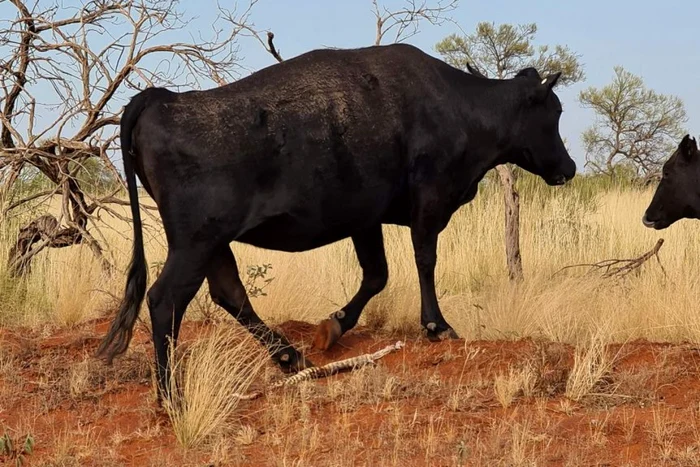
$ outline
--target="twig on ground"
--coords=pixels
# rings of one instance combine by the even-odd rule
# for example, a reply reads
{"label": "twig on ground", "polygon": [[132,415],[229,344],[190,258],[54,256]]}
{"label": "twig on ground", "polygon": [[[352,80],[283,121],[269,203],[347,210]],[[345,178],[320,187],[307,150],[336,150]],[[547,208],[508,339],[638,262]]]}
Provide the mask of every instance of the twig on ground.
{"label": "twig on ground", "polygon": [[[374,364],[375,361],[387,355],[392,352],[399,350],[406,345],[401,341],[397,341],[396,343],[371,354],[365,354],[358,356],[335,362],[319,367],[308,368],[299,372],[292,376],[274,383],[267,388],[267,391],[296,384],[312,379],[330,376],[345,370],[354,370],[361,367]],[[264,393],[259,391],[246,394],[233,394],[233,396],[243,400],[252,400],[261,397]]]}

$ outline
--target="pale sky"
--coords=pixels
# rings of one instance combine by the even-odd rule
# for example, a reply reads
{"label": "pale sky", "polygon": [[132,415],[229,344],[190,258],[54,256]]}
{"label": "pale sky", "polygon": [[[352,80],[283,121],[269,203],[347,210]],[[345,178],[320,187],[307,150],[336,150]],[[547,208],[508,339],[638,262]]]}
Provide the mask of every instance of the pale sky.
{"label": "pale sky", "polygon": [[[479,21],[520,24],[534,22],[539,26],[535,44],[564,44],[582,56],[586,80],[573,86],[557,89],[565,110],[561,122],[561,133],[567,140],[580,171],[583,167],[584,155],[580,140],[581,132],[593,122],[593,113],[580,107],[577,98],[579,91],[589,86],[601,87],[613,80],[613,66],[619,65],[642,78],[648,87],[662,93],[676,95],[684,101],[689,119],[685,126],[688,132],[697,136],[700,132],[700,35],[696,26],[700,18],[700,2],[679,0],[654,1],[646,0],[589,0],[585,1],[505,0],[474,1],[462,0],[452,16],[464,31],[471,32]],[[285,59],[316,48],[327,47],[347,48],[372,45],[375,35],[375,22],[371,0],[306,0],[300,1],[261,0],[255,5],[251,18],[257,29],[274,31],[276,43]],[[189,34],[207,33],[217,12],[216,0],[181,0],[180,9],[190,16],[196,16],[185,31],[171,37],[175,40],[190,40]],[[253,38],[241,38],[239,42],[241,63],[248,73],[275,63],[274,59]],[[424,22],[419,33],[406,41],[439,58],[434,48],[436,43],[446,36],[460,30],[453,23],[435,27]],[[15,18],[15,10],[9,3],[0,1],[0,22]],[[401,5],[403,0],[382,0],[383,5]],[[232,1],[218,0],[219,4],[230,9],[236,4]],[[79,4],[78,0],[63,0],[63,6]]]}
{"label": "pale sky", "polygon": [[[472,32],[480,21],[518,24],[534,22],[538,25],[537,44],[564,44],[582,56],[586,78],[584,82],[556,90],[564,106],[560,129],[563,137],[567,138],[574,158],[581,170],[585,156],[580,141],[581,132],[593,122],[594,114],[580,107],[577,98],[579,91],[589,86],[601,87],[609,83],[614,76],[613,67],[619,65],[642,78],[648,87],[662,93],[676,95],[684,101],[689,120],[684,127],[692,136],[700,133],[700,2],[679,0],[656,1],[646,0],[597,0],[577,1],[511,0],[462,1],[452,17],[465,32]],[[312,49],[326,46],[341,47],[357,47],[371,44],[375,36],[375,23],[370,0],[334,1],[325,0],[285,1],[260,0],[251,18],[257,27],[272,30],[283,57],[288,58]],[[426,23],[422,25],[420,33],[406,41],[439,58],[434,45],[448,34],[460,32],[456,25],[448,23],[434,27]],[[241,54],[247,67],[257,69],[272,64],[274,60],[255,42],[244,40],[241,44]],[[401,1],[391,1],[384,4],[399,5]]]}

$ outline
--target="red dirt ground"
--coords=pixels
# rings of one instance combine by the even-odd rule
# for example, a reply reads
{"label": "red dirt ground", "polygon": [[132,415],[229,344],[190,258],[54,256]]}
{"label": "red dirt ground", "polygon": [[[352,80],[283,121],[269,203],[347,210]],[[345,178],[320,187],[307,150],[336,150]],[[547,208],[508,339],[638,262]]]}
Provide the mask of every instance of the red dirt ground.
{"label": "red dirt ground", "polygon": [[[26,330],[0,330],[0,354],[11,358],[0,376],[0,424],[18,445],[30,431],[37,444],[33,453],[25,457],[25,465],[114,465],[137,466],[160,465],[457,465],[700,465],[700,379],[700,349],[690,345],[669,345],[640,341],[608,347],[609,355],[617,355],[615,363],[587,397],[575,403],[565,396],[566,382],[574,363],[574,348],[561,344],[534,340],[431,343],[420,337],[409,338],[404,349],[389,355],[361,376],[346,374],[312,382],[302,395],[297,388],[241,403],[242,424],[252,433],[248,442],[229,435],[225,450],[210,447],[186,452],[178,446],[166,416],[155,405],[150,372],[151,347],[148,334],[138,328],[128,353],[109,367],[91,358],[108,323],[101,320],[46,335]],[[403,337],[376,334],[359,327],[344,336],[334,348],[324,353],[307,353],[316,365],[375,351]],[[494,381],[498,375],[528,364],[535,370],[530,395],[517,393],[511,406],[504,408],[495,396]],[[312,340],[315,325],[289,321],[279,327],[292,342],[306,349]],[[71,374],[80,365],[86,365],[90,375],[81,391],[71,391]],[[183,328],[182,343],[194,338],[206,325],[188,322]],[[289,403],[298,404],[286,418],[280,410]]]}

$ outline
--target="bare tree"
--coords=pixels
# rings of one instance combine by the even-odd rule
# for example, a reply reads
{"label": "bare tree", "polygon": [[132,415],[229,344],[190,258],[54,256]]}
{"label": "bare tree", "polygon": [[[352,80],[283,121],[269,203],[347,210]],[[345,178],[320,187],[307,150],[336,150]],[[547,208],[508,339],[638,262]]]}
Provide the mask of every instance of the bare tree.
{"label": "bare tree", "polygon": [[[544,76],[556,72],[563,72],[558,85],[569,85],[584,79],[584,73],[578,56],[566,47],[558,45],[552,49],[545,44],[536,48],[533,43],[537,30],[536,24],[511,25],[507,24],[497,26],[492,23],[483,22],[478,24],[475,33],[466,36],[450,35],[436,45],[436,50],[453,66],[470,71],[473,74],[501,79],[512,78],[521,68],[534,67]],[[523,279],[523,271],[519,240],[520,214],[519,194],[515,186],[517,173],[508,165],[498,165],[496,169],[504,193],[505,213],[505,245],[509,277],[513,282]]]}
{"label": "bare tree", "polygon": [[375,45],[380,45],[389,32],[393,34],[393,42],[397,43],[405,41],[419,32],[418,25],[425,20],[432,25],[439,25],[451,19],[445,14],[457,8],[458,0],[440,0],[430,3],[426,1],[418,2],[414,0],[405,0],[403,6],[393,9],[380,5],[378,0],[373,0],[374,13],[376,18],[376,28]]}
{"label": "bare tree", "polygon": [[[393,42],[403,42],[419,33],[418,25],[425,20],[432,25],[439,25],[451,20],[447,13],[456,9],[459,0],[438,0],[432,3],[426,1],[418,2],[414,0],[405,0],[402,6],[394,9],[381,5],[379,0],[372,0],[373,10],[376,20],[376,32],[374,45],[380,45],[389,33],[393,33]],[[278,62],[282,63],[283,59],[278,49],[273,45],[274,33],[267,31],[267,41],[263,40],[260,33],[252,23],[238,23],[234,18],[232,22],[258,41]]]}
{"label": "bare tree", "polygon": [[683,101],[677,97],[660,94],[645,87],[641,78],[619,67],[614,67],[615,76],[612,83],[600,89],[591,87],[580,93],[579,100],[584,107],[593,109],[596,114],[596,123],[583,133],[583,141],[586,152],[586,165],[596,172],[613,175],[618,165],[622,163],[634,170],[638,175],[650,177],[655,175],[660,171],[663,161],[671,152],[685,132],[682,126],[687,120]]}
{"label": "bare tree", "polygon": [[[15,12],[15,19],[0,20],[0,196],[5,217],[20,206],[39,201],[46,201],[58,194],[62,200],[59,218],[47,213],[20,229],[19,239],[10,256],[10,270],[19,274],[27,272],[31,258],[46,247],[62,247],[86,243],[107,271],[112,264],[104,255],[104,237],[95,218],[101,210],[123,219],[110,205],[128,203],[116,197],[117,192],[95,195],[78,175],[86,164],[96,161],[113,175],[123,188],[123,183],[110,158],[114,153],[122,107],[129,95],[144,87],[158,85],[179,89],[212,84],[221,85],[233,80],[236,69],[236,36],[241,30],[240,24],[245,24],[255,0],[239,15],[224,11],[225,29],[214,25],[211,39],[188,42],[173,42],[173,33],[183,36],[189,19],[176,9],[176,0],[87,0],[78,8],[63,7],[61,2],[35,2],[32,6],[23,0],[10,0]],[[30,173],[45,177],[50,189],[37,193],[27,193],[17,188],[17,183]]]}

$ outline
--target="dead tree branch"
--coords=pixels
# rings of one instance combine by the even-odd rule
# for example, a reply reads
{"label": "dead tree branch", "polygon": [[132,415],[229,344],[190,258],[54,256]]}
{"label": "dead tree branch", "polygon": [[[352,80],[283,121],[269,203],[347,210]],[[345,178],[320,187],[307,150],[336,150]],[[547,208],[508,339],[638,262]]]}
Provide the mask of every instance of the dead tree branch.
{"label": "dead tree branch", "polygon": [[275,47],[273,41],[274,37],[274,33],[268,30],[267,34],[269,51],[277,61],[281,63],[283,60],[279,52]]}
{"label": "dead tree branch", "polygon": [[283,59],[280,52],[275,46],[273,42],[274,35],[271,31],[267,31],[267,42],[263,40],[259,31],[255,29],[254,25],[250,19],[250,14],[252,7],[256,4],[258,0],[252,0],[247,10],[237,18],[235,14],[225,10],[221,10],[226,20],[234,26],[240,36],[250,36],[259,42],[266,51],[274,57],[276,61],[281,63]]}
{"label": "dead tree branch", "polygon": [[653,248],[639,257],[632,259],[609,259],[591,264],[579,264],[567,266],[557,271],[553,276],[565,270],[580,267],[586,267],[590,268],[589,273],[597,271],[602,273],[602,278],[614,278],[618,279],[623,278],[633,272],[638,271],[641,266],[649,260],[654,257],[661,269],[665,277],[667,277],[666,271],[662,264],[658,253],[664,242],[664,238],[660,238]]}
{"label": "dead tree branch", "polygon": [[[10,0],[16,14],[14,19],[0,20],[0,200],[4,215],[43,198],[61,197],[61,218],[41,216],[22,227],[11,258],[11,270],[21,274],[29,270],[26,263],[42,249],[86,243],[107,271],[111,268],[103,254],[105,245],[94,237],[93,228],[99,230],[94,213],[100,209],[116,214],[105,207],[110,204],[128,204],[114,196],[125,186],[111,159],[118,155],[118,127],[123,106],[136,90],[155,85],[176,89],[220,85],[233,81],[238,74],[236,37],[245,25],[255,0],[241,15],[222,11],[220,16],[241,26],[214,28],[212,38],[174,43],[164,38],[166,34],[186,29],[190,21],[177,8],[177,0],[85,0],[76,8],[64,8],[57,0],[29,5],[25,0]],[[111,196],[100,196],[105,192],[112,192]]]}
{"label": "dead tree branch", "polygon": [[374,13],[376,20],[376,32],[374,45],[380,45],[390,31],[395,31],[393,42],[397,43],[405,41],[419,33],[418,27],[421,22],[426,21],[432,25],[440,25],[447,21],[452,21],[447,13],[456,9],[459,0],[438,0],[434,2],[410,0],[406,0],[403,7],[392,10],[380,5],[379,0],[373,0]]}

